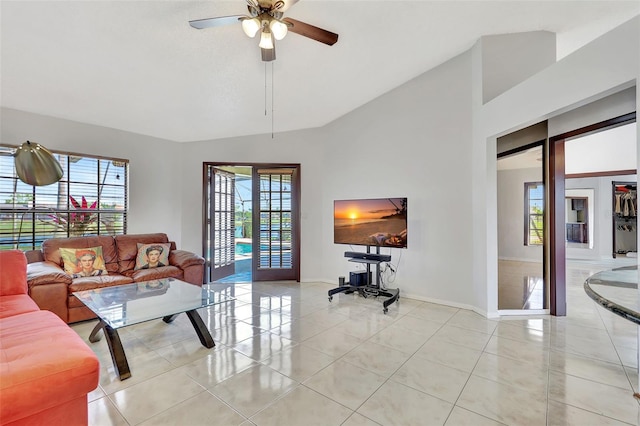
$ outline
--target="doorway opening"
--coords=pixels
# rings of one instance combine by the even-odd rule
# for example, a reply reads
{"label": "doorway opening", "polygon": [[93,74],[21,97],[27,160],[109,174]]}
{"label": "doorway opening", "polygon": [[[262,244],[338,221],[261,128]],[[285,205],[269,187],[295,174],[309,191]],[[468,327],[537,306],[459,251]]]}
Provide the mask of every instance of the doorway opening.
{"label": "doorway opening", "polygon": [[[594,199],[595,190],[591,188],[583,189],[567,189],[565,191],[565,215],[566,237],[566,245],[567,249],[573,248],[588,249],[593,249],[594,227]],[[572,185],[569,183],[565,183],[567,187]]]}
{"label": "doorway opening", "polygon": [[[631,178],[637,182],[637,157],[636,116],[635,112],[549,138],[549,174],[555,185],[549,187],[550,247],[550,309],[552,315],[565,316],[567,311],[566,268],[567,260],[588,264],[591,269],[595,265],[609,269],[616,266],[611,260],[611,252],[615,260],[614,243],[619,228],[628,233],[636,227],[623,227],[616,223],[620,216],[615,212],[616,190],[619,186],[616,181]],[[594,209],[588,203],[586,207],[600,214],[587,217],[588,225],[579,225],[588,230],[593,224],[593,235],[588,234],[588,242],[581,246],[572,246],[567,240],[568,227],[567,218],[567,195],[578,189],[585,191],[592,191],[593,196],[581,195],[594,200]],[[626,142],[631,151],[627,152],[622,144]],[[637,265],[637,260],[633,256],[629,262]],[[579,238],[580,229],[574,236],[572,227],[572,237]],[[623,254],[636,254],[630,249]],[[635,235],[631,240],[636,241]]]}
{"label": "doorway opening", "polygon": [[546,238],[545,219],[545,195],[543,150],[544,140],[513,148],[499,154],[497,163],[498,209],[498,310],[503,314],[543,313],[547,306],[547,288],[545,284],[544,251]]}
{"label": "doorway opening", "polygon": [[203,201],[204,211],[203,236],[207,281],[219,283],[244,283],[256,281],[294,280],[299,281],[299,249],[300,245],[299,220],[300,202],[299,165],[279,164],[254,164],[204,163],[204,182]]}

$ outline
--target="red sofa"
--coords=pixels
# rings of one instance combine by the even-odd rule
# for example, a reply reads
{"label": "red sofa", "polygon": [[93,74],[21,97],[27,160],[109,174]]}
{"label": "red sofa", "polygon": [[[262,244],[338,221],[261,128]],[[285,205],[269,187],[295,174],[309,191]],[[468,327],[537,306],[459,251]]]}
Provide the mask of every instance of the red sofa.
{"label": "red sofa", "polygon": [[88,409],[87,394],[97,387],[99,378],[99,363],[95,354],[88,346],[68,325],[52,312],[41,310],[28,294],[26,269],[27,263],[24,253],[18,250],[0,251],[0,425],[88,425]]}

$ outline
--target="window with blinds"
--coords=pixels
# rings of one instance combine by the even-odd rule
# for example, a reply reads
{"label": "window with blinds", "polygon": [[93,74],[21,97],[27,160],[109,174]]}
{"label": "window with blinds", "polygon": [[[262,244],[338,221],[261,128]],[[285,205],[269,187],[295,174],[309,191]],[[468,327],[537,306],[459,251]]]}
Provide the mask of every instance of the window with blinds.
{"label": "window with blinds", "polygon": [[0,250],[15,249],[27,250],[39,248],[42,241],[49,238],[94,235],[111,235],[127,233],[128,160],[52,152],[63,168],[64,176],[60,181],[50,185],[37,187],[26,184],[18,179],[13,162],[13,157],[0,155]]}

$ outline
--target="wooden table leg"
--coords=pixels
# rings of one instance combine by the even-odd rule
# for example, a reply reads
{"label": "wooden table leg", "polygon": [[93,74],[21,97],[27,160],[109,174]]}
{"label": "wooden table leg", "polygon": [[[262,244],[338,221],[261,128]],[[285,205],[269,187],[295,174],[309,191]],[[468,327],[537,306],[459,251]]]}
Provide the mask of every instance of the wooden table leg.
{"label": "wooden table leg", "polygon": [[131,377],[131,373],[123,346],[117,331],[105,323],[103,327],[113,363],[120,380],[124,380]]}
{"label": "wooden table leg", "polygon": [[194,328],[199,338],[202,345],[208,348],[214,348],[215,344],[211,335],[208,329],[202,320],[200,316],[196,310],[191,310],[186,312],[186,313]]}

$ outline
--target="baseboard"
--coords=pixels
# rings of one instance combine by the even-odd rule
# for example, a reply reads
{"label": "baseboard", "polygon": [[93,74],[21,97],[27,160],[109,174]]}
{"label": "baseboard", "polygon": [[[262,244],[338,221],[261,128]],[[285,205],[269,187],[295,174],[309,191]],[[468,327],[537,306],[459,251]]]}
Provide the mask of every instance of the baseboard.
{"label": "baseboard", "polygon": [[515,310],[507,309],[505,310],[497,310],[499,317],[512,316],[531,316],[546,315],[550,315],[550,309]]}
{"label": "baseboard", "polygon": [[[403,298],[411,299],[455,308],[469,310],[474,312],[486,318],[492,319],[493,318],[499,318],[500,316],[497,311],[486,311],[474,306],[466,304],[453,302],[434,298],[427,297],[405,292],[400,287],[400,293],[399,304]],[[320,282],[335,285],[339,284],[335,281],[324,279],[318,280],[306,280],[303,282]],[[392,284],[389,288],[396,288]]]}
{"label": "baseboard", "polygon": [[529,258],[521,258],[503,257],[499,257],[498,260],[511,261],[515,261],[533,263],[542,263],[542,259],[538,260],[533,259]]}

